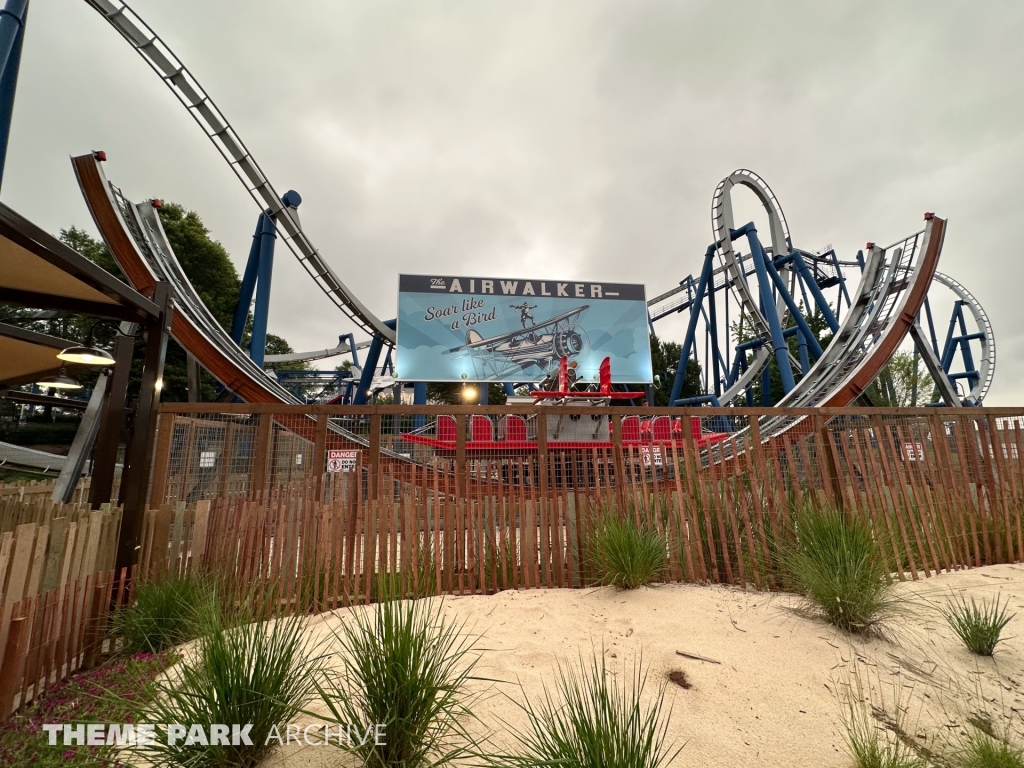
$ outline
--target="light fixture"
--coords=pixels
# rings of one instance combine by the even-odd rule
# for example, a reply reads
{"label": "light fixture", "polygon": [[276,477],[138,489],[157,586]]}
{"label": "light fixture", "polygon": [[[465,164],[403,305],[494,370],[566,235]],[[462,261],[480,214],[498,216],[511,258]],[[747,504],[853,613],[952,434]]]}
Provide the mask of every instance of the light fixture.
{"label": "light fixture", "polygon": [[464,384],[462,392],[462,400],[465,402],[472,402],[476,400],[477,396],[477,389],[472,386],[465,386]]}
{"label": "light fixture", "polygon": [[112,366],[115,361],[111,354],[102,349],[88,346],[74,346],[65,349],[58,354],[57,358],[67,363],[95,366]]}
{"label": "light fixture", "polygon": [[82,385],[78,382],[67,375],[66,368],[62,366],[57,376],[51,376],[45,377],[36,382],[39,387],[48,387],[54,389],[65,389],[69,390],[82,389]]}

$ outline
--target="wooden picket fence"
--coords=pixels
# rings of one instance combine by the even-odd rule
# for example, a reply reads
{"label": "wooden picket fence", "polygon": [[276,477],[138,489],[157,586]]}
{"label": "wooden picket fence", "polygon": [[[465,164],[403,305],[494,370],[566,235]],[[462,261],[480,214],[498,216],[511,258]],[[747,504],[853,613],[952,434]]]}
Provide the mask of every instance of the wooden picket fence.
{"label": "wooden picket fence", "polygon": [[[787,411],[795,424],[781,436],[762,440],[757,417],[729,439],[703,445],[693,439],[562,451],[552,444],[533,454],[457,452],[403,460],[380,449],[382,444],[400,447],[395,433],[372,437],[352,471],[304,474],[270,486],[275,464],[281,465],[273,432],[262,422],[268,445],[248,469],[268,483],[256,491],[250,474],[247,491],[190,504],[167,505],[147,512],[142,573],[187,572],[195,567],[220,572],[240,584],[272,590],[280,607],[305,610],[375,599],[385,585],[412,594],[439,592],[477,594],[512,588],[573,587],[589,584],[594,576],[588,551],[589,537],[607,514],[626,515],[665,534],[668,557],[667,581],[712,581],[769,590],[779,585],[779,545],[793,536],[793,512],[805,506],[833,505],[865,519],[877,535],[893,577],[918,579],[942,571],[1024,559],[1021,513],[1024,505],[1024,409]],[[391,408],[366,409],[379,430]],[[324,466],[314,452],[325,447],[309,443],[310,467]],[[175,488],[191,487],[188,474],[174,478]],[[612,409],[614,419],[640,410]],[[185,455],[176,466],[200,466]],[[745,409],[721,412],[733,419]]]}
{"label": "wooden picket fence", "polygon": [[[42,480],[22,483],[12,482],[0,483],[0,508],[7,501],[29,502],[38,500],[43,501],[50,499],[55,487],[55,480]],[[75,504],[83,503],[87,500],[91,482],[91,478],[87,476],[80,479],[71,502]],[[116,495],[117,488],[116,480],[114,490]]]}
{"label": "wooden picket fence", "polygon": [[[515,408],[318,408],[309,413],[272,406],[174,404],[162,413],[152,481],[159,494],[144,514],[139,559],[134,574],[112,572],[120,511],[0,500],[0,716],[35,696],[40,688],[94,662],[106,646],[110,606],[130,600],[135,580],[209,572],[278,611],[314,611],[375,600],[384,594],[486,594],[501,590],[583,586],[592,583],[591,535],[613,514],[662,533],[668,555],[664,581],[724,583],[765,590],[780,588],[779,549],[794,536],[793,515],[802,508],[832,506],[865,520],[880,543],[892,579],[918,579],[943,571],[1024,560],[1024,409],[700,410],[700,417],[711,429],[728,421],[733,430],[725,440],[704,441],[687,430],[675,441],[624,441],[622,420],[633,415],[691,417],[684,409],[609,409],[611,442],[569,449],[547,443],[541,414],[537,450],[471,450],[469,416],[520,413]],[[454,451],[409,444],[402,434],[441,414],[461,419]],[[327,472],[327,451],[343,448],[356,458]],[[791,419],[784,433],[761,437],[776,418]],[[328,423],[340,413],[343,433]]]}
{"label": "wooden picket fence", "polygon": [[[37,497],[28,502],[0,501],[0,719],[34,698],[45,687],[63,679],[79,669],[94,664],[106,637],[107,619],[115,586],[114,558],[122,510],[108,506],[92,511],[85,505],[56,505]],[[116,588],[123,590],[128,583],[123,573]]]}

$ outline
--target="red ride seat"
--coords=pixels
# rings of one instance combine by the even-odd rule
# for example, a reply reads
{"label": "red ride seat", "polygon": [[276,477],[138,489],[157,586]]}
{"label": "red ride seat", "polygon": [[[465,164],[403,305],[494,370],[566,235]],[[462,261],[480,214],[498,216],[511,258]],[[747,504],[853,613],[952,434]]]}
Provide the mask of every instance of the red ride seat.
{"label": "red ride seat", "polygon": [[623,418],[621,424],[623,441],[630,442],[641,442],[641,427],[639,417],[631,415]]}
{"label": "red ride seat", "polygon": [[471,418],[470,437],[469,438],[471,442],[493,442],[494,438],[493,425],[489,417],[482,415],[473,415]]}
{"label": "red ride seat", "polygon": [[498,428],[498,439],[511,442],[527,442],[527,427],[525,419],[521,416],[517,415],[506,415],[500,420]]}
{"label": "red ride seat", "polygon": [[672,421],[670,417],[666,416],[658,416],[653,420],[651,430],[652,439],[654,443],[672,442],[673,438],[672,431]]}
{"label": "red ride seat", "polygon": [[452,442],[456,442],[456,420],[453,416],[445,415],[441,415],[437,417],[436,428],[436,436],[439,441]]}

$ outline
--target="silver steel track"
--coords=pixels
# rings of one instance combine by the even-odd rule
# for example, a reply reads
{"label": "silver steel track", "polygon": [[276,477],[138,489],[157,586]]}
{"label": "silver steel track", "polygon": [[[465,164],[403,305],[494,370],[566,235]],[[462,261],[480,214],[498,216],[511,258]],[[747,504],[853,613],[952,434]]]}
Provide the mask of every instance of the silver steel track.
{"label": "silver steel track", "polygon": [[987,315],[980,303],[963,285],[953,278],[937,271],[932,279],[950,289],[959,299],[963,301],[973,316],[979,332],[983,334],[981,341],[981,358],[978,364],[979,381],[965,398],[969,402],[980,405],[989,391],[994,377],[996,358],[996,348],[993,328]]}
{"label": "silver steel track", "polygon": [[137,13],[121,0],[84,0],[93,8],[98,11],[145,60],[170,89],[215,146],[261,210],[269,211],[275,219],[279,234],[292,252],[321,289],[345,315],[366,332],[383,337],[392,346],[395,342],[395,331],[383,324],[345,285],[317,250],[303,230],[297,216],[284,203],[242,140],[193,75],[167,45]]}
{"label": "silver steel track", "polygon": [[[249,378],[258,381],[267,392],[284,404],[302,404],[298,399],[249,359],[219,324],[195,290],[180,264],[169,243],[152,200],[132,204],[113,183],[108,183],[126,229],[155,279],[170,283],[176,310],[186,314],[199,332]],[[329,421],[329,430],[353,443],[369,447],[368,439]],[[382,447],[381,454],[403,462],[411,461],[408,457]]]}

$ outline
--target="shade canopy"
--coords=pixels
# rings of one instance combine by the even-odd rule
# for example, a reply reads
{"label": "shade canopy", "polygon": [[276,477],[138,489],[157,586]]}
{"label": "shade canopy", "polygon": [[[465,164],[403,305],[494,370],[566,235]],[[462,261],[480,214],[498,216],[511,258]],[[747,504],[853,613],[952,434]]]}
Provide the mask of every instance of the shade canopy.
{"label": "shade canopy", "polygon": [[[0,301],[38,310],[53,310],[104,319],[123,320],[144,323],[160,314],[156,304],[0,202]],[[45,376],[59,374],[62,363],[55,355],[76,343],[0,322],[0,386],[8,387],[36,381]]]}

